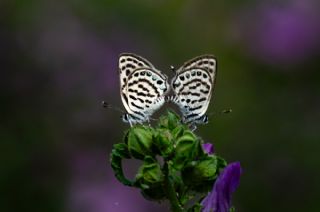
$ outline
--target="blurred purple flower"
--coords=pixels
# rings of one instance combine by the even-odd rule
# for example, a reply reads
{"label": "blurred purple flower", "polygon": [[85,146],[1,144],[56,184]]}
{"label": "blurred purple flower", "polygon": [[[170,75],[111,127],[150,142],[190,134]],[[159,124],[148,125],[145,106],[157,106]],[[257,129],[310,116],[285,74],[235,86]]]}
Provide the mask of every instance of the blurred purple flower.
{"label": "blurred purple flower", "polygon": [[71,157],[69,170],[71,170],[70,183],[68,186],[68,198],[66,211],[75,212],[100,212],[115,211],[119,212],[136,211],[163,211],[162,206],[154,204],[144,199],[139,192],[139,190],[124,186],[116,180],[110,166],[106,166],[106,154],[104,151],[96,150],[74,150],[70,153]]}
{"label": "blurred purple flower", "polygon": [[241,167],[239,162],[234,162],[225,167],[223,171],[222,171],[214,184],[213,189],[205,198],[201,203],[203,207],[201,212],[212,212],[210,211],[219,212],[229,212],[229,210],[231,206],[231,196],[232,194],[236,189],[239,184],[241,172]]}
{"label": "blurred purple flower", "polygon": [[214,154],[214,148],[213,144],[209,143],[206,143],[202,144],[202,147],[205,152],[210,155],[210,154]]}
{"label": "blurred purple flower", "polygon": [[238,30],[252,54],[253,55],[261,60],[271,64],[293,64],[301,62],[316,53],[319,47],[320,26],[319,22],[320,14],[315,12],[316,5],[315,1],[309,0],[304,1],[302,5],[300,0],[296,0],[285,3],[268,5],[263,5],[253,11],[246,11],[245,18],[239,25]]}

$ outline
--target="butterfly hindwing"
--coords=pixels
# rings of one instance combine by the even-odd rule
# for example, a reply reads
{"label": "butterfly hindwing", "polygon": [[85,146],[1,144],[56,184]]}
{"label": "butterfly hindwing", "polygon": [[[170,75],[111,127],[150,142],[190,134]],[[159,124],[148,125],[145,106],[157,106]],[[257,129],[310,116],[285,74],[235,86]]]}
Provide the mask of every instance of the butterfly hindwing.
{"label": "butterfly hindwing", "polygon": [[169,90],[169,86],[167,81],[167,77],[159,71],[155,69],[153,65],[145,59],[139,56],[130,53],[120,54],[119,63],[120,81],[121,91],[121,95],[122,101],[127,112],[128,113],[126,121],[127,121],[131,124],[137,123],[141,123],[145,121],[148,121],[150,116],[158,109],[163,105],[164,101],[164,94]]}
{"label": "butterfly hindwing", "polygon": [[182,113],[185,123],[202,123],[207,109],[208,108],[212,92],[214,85],[216,73],[216,59],[211,55],[204,55],[195,58],[187,62],[181,67],[176,71],[176,75],[172,81],[171,86],[175,94],[175,95],[172,99],[178,106]]}
{"label": "butterfly hindwing", "polygon": [[150,117],[151,115],[163,105],[164,101],[164,95],[168,90],[168,85],[166,76],[162,74],[161,75],[155,71],[151,69],[145,68],[141,68],[134,71],[128,78],[128,84],[126,88],[126,92],[128,99],[128,104],[130,108],[134,115],[138,115],[143,116],[146,118]]}

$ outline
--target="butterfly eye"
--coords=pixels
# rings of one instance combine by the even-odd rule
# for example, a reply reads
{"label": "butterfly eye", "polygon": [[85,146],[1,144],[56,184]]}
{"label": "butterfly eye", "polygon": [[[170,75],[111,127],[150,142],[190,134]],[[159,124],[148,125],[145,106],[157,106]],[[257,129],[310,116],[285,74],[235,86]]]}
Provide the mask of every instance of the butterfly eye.
{"label": "butterfly eye", "polygon": [[153,82],[154,81],[158,79],[157,78],[154,74],[152,77]]}
{"label": "butterfly eye", "polygon": [[191,73],[191,76],[195,76],[196,74],[195,70],[194,72],[193,70]]}
{"label": "butterfly eye", "polygon": [[181,81],[184,81],[185,77],[184,79],[184,76],[181,76],[179,77]]}
{"label": "butterfly eye", "polygon": [[148,71],[147,74],[147,76],[151,77],[150,76],[152,75],[151,72]]}
{"label": "butterfly eye", "polygon": [[188,79],[190,78],[190,74],[188,72],[186,75],[187,80]]}

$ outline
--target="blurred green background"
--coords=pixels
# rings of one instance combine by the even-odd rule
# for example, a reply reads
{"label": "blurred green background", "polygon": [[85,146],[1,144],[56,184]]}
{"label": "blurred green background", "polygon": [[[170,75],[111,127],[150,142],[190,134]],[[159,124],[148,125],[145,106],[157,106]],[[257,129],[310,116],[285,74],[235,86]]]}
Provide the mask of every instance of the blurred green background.
{"label": "blurred green background", "polygon": [[[217,153],[230,161],[241,161],[243,171],[240,186],[234,195],[233,202],[238,211],[319,211],[320,168],[320,68],[319,57],[320,43],[319,0],[264,1],[260,0],[226,1],[192,0],[127,0],[71,0],[65,1],[41,0],[19,1],[1,0],[0,5],[0,67],[1,71],[0,138],[1,143],[0,166],[0,211],[66,212],[87,212],[168,211],[168,205],[148,202],[135,189],[123,186],[114,177],[108,161],[112,145],[121,141],[123,131],[129,127],[120,120],[120,114],[102,108],[100,102],[105,100],[122,108],[117,71],[118,55],[122,52],[133,52],[146,58],[171,78],[170,65],[178,67],[185,61],[199,55],[207,53],[214,54],[218,59],[218,75],[213,99],[207,112],[232,108],[232,114],[211,116],[208,125],[198,127],[198,133],[207,141],[213,142]],[[127,162],[128,175],[133,175],[135,163]]]}

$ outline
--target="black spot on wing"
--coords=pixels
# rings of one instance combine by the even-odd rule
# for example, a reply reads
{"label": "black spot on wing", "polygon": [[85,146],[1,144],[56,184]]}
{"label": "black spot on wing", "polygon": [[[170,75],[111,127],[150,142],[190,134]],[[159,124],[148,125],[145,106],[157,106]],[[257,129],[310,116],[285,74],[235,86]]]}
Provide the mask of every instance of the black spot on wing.
{"label": "black spot on wing", "polygon": [[194,113],[192,113],[186,116],[185,117],[186,121],[187,120],[194,117],[198,116],[198,114]]}
{"label": "black spot on wing", "polygon": [[200,89],[200,93],[201,92],[205,94],[208,94],[209,92],[209,90],[206,90]]}
{"label": "black spot on wing", "polygon": [[149,90],[141,84],[140,84],[137,86],[143,90],[143,91],[147,91],[148,93]]}
{"label": "black spot on wing", "polygon": [[130,70],[128,69],[126,69],[126,76],[129,76],[130,74]]}
{"label": "black spot on wing", "polygon": [[154,97],[156,96],[149,93],[146,93],[138,91],[139,90],[129,88],[128,90],[129,92],[133,92],[137,94],[139,96],[141,96],[146,97],[146,96],[150,97]]}
{"label": "black spot on wing", "polygon": [[128,105],[128,98],[127,97],[123,92],[122,95],[127,105]]}
{"label": "black spot on wing", "polygon": [[145,83],[149,85],[151,88],[152,86],[152,88],[159,98],[160,94],[156,86],[148,80],[141,78],[142,79],[138,79],[133,81],[128,84],[128,88],[129,87],[138,83]]}
{"label": "black spot on wing", "polygon": [[198,93],[189,91],[187,92],[181,92],[181,95],[185,95],[188,96],[186,95],[198,96],[199,98],[200,94],[201,93]]}
{"label": "black spot on wing", "polygon": [[146,102],[142,99],[140,98],[139,98],[136,99],[138,100],[142,103]]}
{"label": "black spot on wing", "polygon": [[208,82],[202,81],[203,80],[196,78],[198,79],[194,79],[182,85],[178,92],[179,93],[187,86],[193,83],[198,82],[199,82],[203,85],[209,90],[210,90],[210,84],[206,83]]}
{"label": "black spot on wing", "polygon": [[131,102],[131,105],[136,108],[140,110],[143,110],[144,108],[135,104],[134,102]]}
{"label": "black spot on wing", "polygon": [[203,105],[199,105],[199,106],[193,108],[189,108],[189,111],[192,111],[197,110],[203,107],[201,106]]}
{"label": "black spot on wing", "polygon": [[193,90],[200,86],[202,84],[200,83],[195,83],[197,84],[193,86],[189,86],[189,89]]}
{"label": "black spot on wing", "polygon": [[130,96],[128,97],[134,100],[138,100],[137,99],[135,96],[131,95],[128,95]]}
{"label": "black spot on wing", "polygon": [[136,68],[136,66],[130,63],[128,63],[127,65],[126,63],[126,68],[132,68],[132,69]]}

